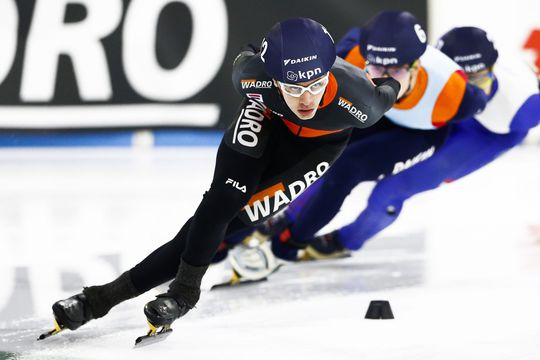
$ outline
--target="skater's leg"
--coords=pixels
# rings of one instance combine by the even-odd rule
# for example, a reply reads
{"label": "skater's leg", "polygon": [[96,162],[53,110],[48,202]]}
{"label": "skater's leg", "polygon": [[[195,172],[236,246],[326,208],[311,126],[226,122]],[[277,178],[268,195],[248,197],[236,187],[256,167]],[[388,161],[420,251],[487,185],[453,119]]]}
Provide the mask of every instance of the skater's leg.
{"label": "skater's leg", "polygon": [[481,168],[521,141],[526,133],[516,132],[503,135],[492,133],[480,125],[476,120],[471,119],[454,125],[447,141],[432,157],[394,176],[384,179],[377,184],[369,198],[367,207],[357,218],[354,222],[338,230],[338,237],[343,246],[348,249],[357,250],[369,239],[393,223],[400,214],[403,204],[407,199],[419,193],[436,188],[444,182],[456,180]]}
{"label": "skater's leg", "polygon": [[[185,296],[189,309],[197,302],[200,293],[199,286],[207,266],[198,264],[209,263],[223,237],[220,233],[225,233],[229,223],[245,204],[255,189],[259,174],[255,165],[250,163],[250,158],[244,155],[236,153],[222,145],[218,153],[218,161],[223,165],[216,168],[216,175],[210,190],[206,194],[194,217],[187,222],[172,240],[158,248],[133,268],[115,280],[107,284],[88,288],[81,294],[75,295],[73,301],[64,300],[55,303],[57,311],[67,313],[75,301],[80,311],[76,316],[80,320],[75,328],[94,318],[105,315],[111,308],[121,302],[143,293],[156,286],[174,278],[181,272],[181,281],[171,288]],[[205,232],[204,227],[217,230],[206,236],[200,235],[202,244],[194,244],[189,261],[193,261],[194,265],[181,260],[185,254],[187,242],[195,218],[200,222],[194,231]],[[245,194],[226,184],[226,174],[245,183],[248,190]],[[242,164],[238,157],[248,163],[237,171],[224,172],[222,168],[234,169],[227,160],[233,161],[231,157],[235,157],[236,164]],[[214,211],[209,208],[208,203],[221,204],[217,208],[213,205]]]}
{"label": "skater's leg", "polygon": [[318,191],[303,207],[302,212],[291,227],[291,235],[300,242],[310,242],[315,234],[333,218],[339,210],[345,198],[355,186],[364,181],[375,180],[381,175],[389,175],[397,172],[408,163],[415,161],[419,161],[428,156],[444,143],[449,130],[445,128],[430,131],[412,130],[394,126],[384,130],[384,132],[374,134],[369,137],[350,142],[343,154],[324,176]]}
{"label": "skater's leg", "polygon": [[402,173],[385,179],[377,183],[369,197],[367,206],[353,222],[337,230],[337,237],[343,247],[349,250],[358,250],[363,246],[364,242],[393,223],[400,214],[404,201],[416,192],[416,187],[414,182],[407,181],[407,174],[414,171],[414,167]]}
{"label": "skater's leg", "polygon": [[83,292],[67,299],[56,302],[53,306],[55,317],[60,326],[74,330],[87,322],[104,316],[115,306],[126,300],[136,297],[154,287],[174,278],[179,265],[179,257],[173,255],[179,253],[183,249],[185,241],[185,233],[191,221],[188,221],[175,238],[157,249],[140,263],[130,270],[125,272],[116,279],[106,284],[84,288]]}
{"label": "skater's leg", "polygon": [[192,221],[191,217],[184,225],[175,237],[170,241],[161,246],[155,250],[143,260],[131,269],[129,272],[133,281],[134,286],[141,294],[157,286],[167,282],[173,279],[177,271],[180,264],[180,255],[184,251],[188,229]]}

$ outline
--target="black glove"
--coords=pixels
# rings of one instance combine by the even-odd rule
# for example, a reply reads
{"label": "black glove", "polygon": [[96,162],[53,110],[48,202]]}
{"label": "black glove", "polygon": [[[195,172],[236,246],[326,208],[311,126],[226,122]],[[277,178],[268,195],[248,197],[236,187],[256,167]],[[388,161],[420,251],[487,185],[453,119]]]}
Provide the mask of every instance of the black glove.
{"label": "black glove", "polygon": [[286,227],[283,231],[273,236],[272,237],[272,252],[278,257],[284,260],[291,261],[298,261],[298,251],[305,248],[309,245],[308,243],[300,242],[294,239],[291,234],[290,228]]}
{"label": "black glove", "polygon": [[373,83],[377,86],[386,85],[391,87],[394,91],[397,97],[401,88],[401,84],[396,80],[390,77],[384,77],[380,78],[372,78]]}

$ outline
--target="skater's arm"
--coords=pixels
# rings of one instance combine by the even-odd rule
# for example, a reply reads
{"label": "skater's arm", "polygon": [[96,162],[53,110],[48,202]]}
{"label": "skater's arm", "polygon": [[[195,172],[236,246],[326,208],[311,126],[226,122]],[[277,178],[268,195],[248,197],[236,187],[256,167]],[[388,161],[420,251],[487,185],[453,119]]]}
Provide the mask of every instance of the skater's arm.
{"label": "skater's arm", "polygon": [[[252,100],[246,100],[239,111],[239,115],[225,134],[222,142],[218,150],[213,180],[209,190],[205,194],[199,206],[194,215],[187,237],[186,248],[181,257],[189,264],[198,266],[203,265],[208,265],[213,257],[220,243],[224,238],[228,225],[238,214],[256,191],[262,174],[266,168],[266,160],[263,155],[271,134],[272,127],[271,120],[266,117],[264,107]],[[243,115],[247,110],[253,118],[259,113],[262,120],[258,123],[260,127],[259,132],[253,131],[253,120],[249,123],[244,123]]]}
{"label": "skater's arm", "polygon": [[458,121],[470,118],[476,114],[484,110],[487,103],[488,97],[484,91],[477,87],[471,84],[467,84],[465,92],[463,98],[455,115],[450,121]]}
{"label": "skater's arm", "polygon": [[351,102],[355,105],[359,107],[363,115],[357,117],[353,125],[359,128],[365,128],[373,125],[393,106],[397,99],[397,96],[400,90],[400,83],[392,78],[380,78],[368,79],[365,73],[362,70],[362,75],[361,82],[355,92],[355,97],[359,100]]}
{"label": "skater's arm", "polygon": [[[358,50],[361,34],[361,28],[355,27],[350,29],[336,45],[336,51],[337,55],[344,59],[348,61],[347,57],[351,55],[352,52],[358,52]],[[363,69],[365,66],[365,61],[362,61],[362,64],[354,64]]]}
{"label": "skater's arm", "polygon": [[484,109],[488,98],[485,92],[479,88],[467,82],[467,76],[461,69],[451,74],[444,87],[439,94],[432,114],[432,122],[437,128],[451,122],[455,122],[470,118]]}

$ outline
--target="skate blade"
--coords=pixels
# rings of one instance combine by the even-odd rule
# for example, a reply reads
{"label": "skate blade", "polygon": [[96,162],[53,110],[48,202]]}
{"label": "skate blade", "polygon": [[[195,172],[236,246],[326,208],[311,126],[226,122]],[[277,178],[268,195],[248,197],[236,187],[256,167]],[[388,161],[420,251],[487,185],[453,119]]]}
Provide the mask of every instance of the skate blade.
{"label": "skate blade", "polygon": [[233,270],[233,274],[230,280],[224,283],[219,283],[212,286],[211,290],[230,287],[235,287],[247,285],[252,285],[268,281],[268,277],[279,270],[284,264],[278,264],[266,277],[258,279],[246,279],[240,276],[237,272]]}
{"label": "skate blade", "polygon": [[299,257],[298,260],[302,262],[307,261],[331,260],[338,259],[342,259],[352,257],[352,253],[348,251],[341,251],[335,252],[331,254],[325,254],[321,253],[314,249],[308,246]]}
{"label": "skate blade", "polygon": [[135,341],[134,346],[138,348],[158,342],[165,340],[172,332],[173,330],[170,325],[165,325],[160,327],[156,327],[152,324],[148,322],[149,329],[146,335],[138,337]]}
{"label": "skate blade", "polygon": [[254,284],[263,282],[269,280],[266,278],[260,278],[262,279],[252,280],[231,281],[230,281],[226,283],[217,284],[213,286],[212,286],[211,290],[219,289],[222,288],[235,287],[247,285],[252,285]]}
{"label": "skate blade", "polygon": [[55,335],[64,330],[65,329],[61,327],[55,319],[54,322],[54,328],[48,332],[46,333],[41,334],[38,338],[37,341],[43,340],[51,336]]}

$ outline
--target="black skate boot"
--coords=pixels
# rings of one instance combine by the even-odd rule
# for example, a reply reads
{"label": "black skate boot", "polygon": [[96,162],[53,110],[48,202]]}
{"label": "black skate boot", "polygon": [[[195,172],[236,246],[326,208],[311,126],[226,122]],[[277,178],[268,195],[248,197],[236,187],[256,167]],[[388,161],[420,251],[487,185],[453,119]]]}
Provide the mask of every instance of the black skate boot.
{"label": "black skate boot", "polygon": [[139,346],[147,345],[154,342],[164,340],[172,331],[171,324],[177,319],[185,315],[192,307],[180,300],[179,301],[172,297],[167,293],[158,295],[156,299],[146,304],[144,308],[144,312],[147,318],[149,329],[146,335],[138,337],[135,341],[135,346]]}
{"label": "black skate boot", "polygon": [[66,299],[55,302],[52,307],[54,318],[54,328],[48,332],[40,335],[37,340],[43,340],[51,336],[56,334],[65,329],[75,330],[94,318],[89,305],[85,293],[80,293]]}
{"label": "black skate boot", "polygon": [[167,337],[172,331],[171,325],[174,321],[188,313],[195,305],[198,301],[200,296],[200,286],[202,278],[209,266],[192,266],[181,260],[176,278],[170,283],[168,292],[157,296],[155,300],[151,301],[145,305],[144,312],[147,318],[149,329],[145,336],[138,337],[135,341],[135,346],[141,346],[161,340]]}
{"label": "black skate boot", "polygon": [[52,307],[53,313],[56,321],[61,328],[66,328],[70,330],[75,330],[94,318],[86,296],[83,292],[66,299],[55,302]]}
{"label": "black skate boot", "polygon": [[193,308],[181,300],[176,300],[167,293],[158,295],[156,299],[146,304],[144,308],[144,312],[147,318],[148,322],[157,327],[169,325],[177,319],[185,315],[188,311]]}
{"label": "black skate boot", "polygon": [[125,272],[120,277],[109,283],[99,286],[85,287],[82,292],[66,299],[55,302],[52,307],[54,318],[54,329],[41,335],[37,340],[42,340],[48,337],[56,334],[65,329],[75,330],[91,320],[105,316],[111,308],[124,301],[139,295],[139,291],[133,286],[129,272]]}

